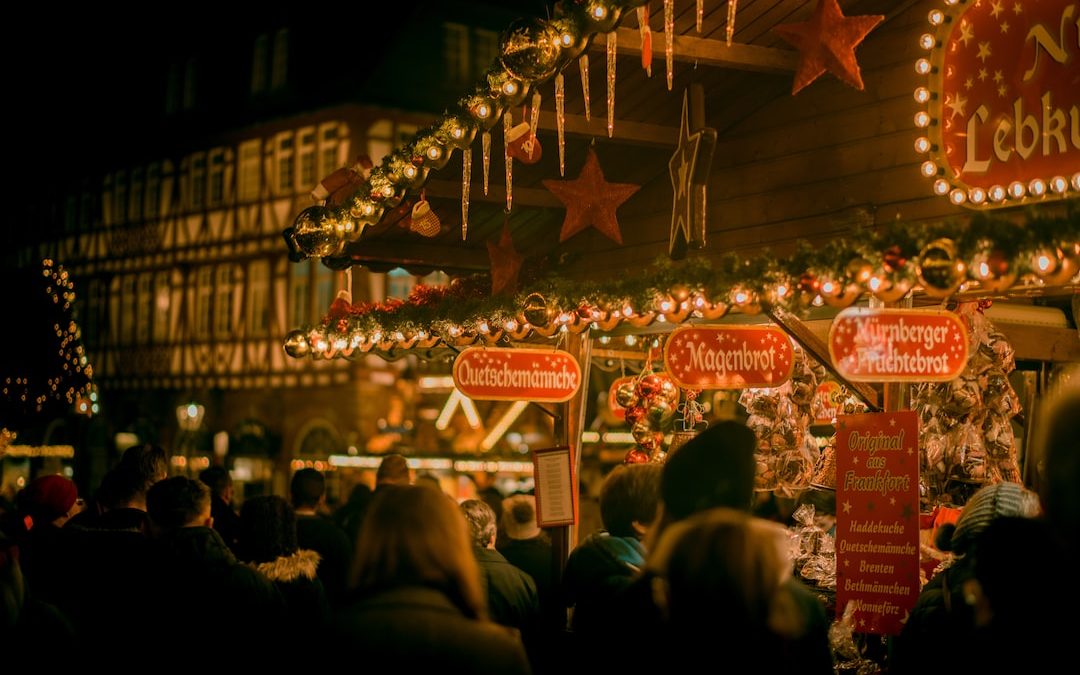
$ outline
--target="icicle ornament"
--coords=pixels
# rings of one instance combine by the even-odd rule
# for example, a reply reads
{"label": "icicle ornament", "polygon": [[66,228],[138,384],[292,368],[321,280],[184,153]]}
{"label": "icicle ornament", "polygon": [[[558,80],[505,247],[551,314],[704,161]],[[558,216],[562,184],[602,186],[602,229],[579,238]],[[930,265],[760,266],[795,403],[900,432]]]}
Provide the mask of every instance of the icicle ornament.
{"label": "icicle ornament", "polygon": [[651,78],[652,72],[651,64],[652,58],[652,40],[651,29],[649,23],[649,7],[647,3],[636,10],[641,44],[641,57],[642,67],[646,70],[647,76]]}
{"label": "icicle ornament", "polygon": [[590,90],[589,81],[589,57],[587,51],[578,59],[584,106],[584,113],[586,122],[591,122]]}
{"label": "icicle ornament", "polygon": [[704,4],[704,0],[696,0],[696,31],[701,34],[703,22]]}
{"label": "icicle ornament", "polygon": [[482,142],[482,161],[483,183],[483,191],[486,196],[489,191],[489,176],[491,148],[491,139],[490,132],[484,131],[481,138]]}
{"label": "icicle ornament", "polygon": [[673,83],[674,61],[673,57],[674,51],[674,0],[664,0],[664,20],[665,42],[665,54],[667,87],[670,92],[673,87]]}
{"label": "icicle ornament", "polygon": [[607,33],[606,53],[607,59],[607,129],[609,138],[613,137],[615,106],[616,65],[617,49],[617,36],[615,32]]}
{"label": "icicle ornament", "polygon": [[530,135],[529,142],[530,154],[532,151],[532,147],[536,140],[538,128],[540,110],[542,102],[542,97],[538,87],[534,92],[532,98],[530,114],[530,127],[529,133]]}
{"label": "icicle ornament", "polygon": [[564,105],[565,101],[564,78],[561,72],[555,76],[555,89],[556,117],[558,144],[559,164],[560,176],[565,176],[565,148],[564,144],[565,136],[565,122]]}
{"label": "icicle ornament", "polygon": [[513,124],[511,111],[508,109],[503,116],[504,146],[505,180],[506,186],[506,209],[508,213],[512,208],[512,165],[513,159],[509,151],[509,137]]}
{"label": "icicle ornament", "polygon": [[462,153],[462,183],[461,206],[462,223],[461,224],[461,237],[464,242],[467,236],[471,183],[472,147],[466,147]]}
{"label": "icicle ornament", "polygon": [[725,29],[726,43],[729,48],[732,44],[735,26],[735,22],[738,0],[728,0],[727,13],[727,20]]}

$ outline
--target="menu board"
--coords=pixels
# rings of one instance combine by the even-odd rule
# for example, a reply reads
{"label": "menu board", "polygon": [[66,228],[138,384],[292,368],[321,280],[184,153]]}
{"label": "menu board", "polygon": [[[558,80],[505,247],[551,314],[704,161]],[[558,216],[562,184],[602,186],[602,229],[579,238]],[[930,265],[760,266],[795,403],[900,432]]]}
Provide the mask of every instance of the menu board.
{"label": "menu board", "polygon": [[577,524],[577,509],[572,449],[566,446],[534,451],[533,455],[537,524],[542,528]]}
{"label": "menu board", "polygon": [[837,611],[840,616],[849,602],[855,603],[855,632],[898,634],[919,594],[918,424],[916,412],[903,411],[842,416],[837,420],[837,511],[836,542],[837,564]]}

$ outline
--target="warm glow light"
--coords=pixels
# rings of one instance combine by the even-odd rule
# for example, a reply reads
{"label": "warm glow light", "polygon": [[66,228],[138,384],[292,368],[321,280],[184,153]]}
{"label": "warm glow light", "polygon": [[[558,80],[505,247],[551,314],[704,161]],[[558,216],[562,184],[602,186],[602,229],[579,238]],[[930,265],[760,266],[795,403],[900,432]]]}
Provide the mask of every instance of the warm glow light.
{"label": "warm glow light", "polygon": [[697,296],[694,300],[694,306],[698,309],[703,308],[706,304],[706,300],[701,296]]}
{"label": "warm glow light", "polygon": [[1052,261],[1050,257],[1044,254],[1040,254],[1037,259],[1037,267],[1040,272],[1047,272],[1051,269]]}
{"label": "warm glow light", "polygon": [[920,111],[914,115],[914,122],[916,126],[920,128],[924,128],[928,127],[931,123],[931,117],[926,111]]}
{"label": "warm glow light", "polygon": [[397,342],[401,342],[405,340],[405,338],[404,334],[400,331],[396,331],[393,336],[393,339]]}
{"label": "warm glow light", "polygon": [[981,204],[985,202],[987,196],[985,190],[980,187],[974,187],[969,190],[968,195],[970,201],[975,204]]}
{"label": "warm glow light", "polygon": [[560,324],[565,324],[571,322],[571,317],[569,313],[564,312],[559,315],[557,319]]}
{"label": "warm glow light", "polygon": [[1074,190],[1080,191],[1080,171],[1072,175],[1071,179],[1071,183]]}
{"label": "warm glow light", "polygon": [[745,304],[749,299],[749,295],[744,291],[737,291],[734,296],[734,299],[737,304]]}
{"label": "warm glow light", "polygon": [[821,295],[816,295],[811,303],[818,308],[824,304],[824,300]]}
{"label": "warm glow light", "polygon": [[503,84],[502,89],[503,93],[509,96],[515,95],[518,91],[518,82],[511,80],[509,80]]}
{"label": "warm glow light", "polygon": [[459,405],[472,429],[480,428],[481,424],[480,416],[473,402],[462,394],[459,390],[455,388],[448,399],[435,423],[436,429],[441,430],[445,430],[449,425],[450,420]]}
{"label": "warm glow light", "polygon": [[832,294],[835,290],[835,284],[831,281],[826,281],[821,284],[821,291],[826,294]]}
{"label": "warm glow light", "polygon": [[517,321],[510,319],[505,322],[504,326],[507,331],[516,331],[518,327]]}
{"label": "warm glow light", "polygon": [[453,378],[449,376],[421,376],[418,380],[418,385],[421,390],[449,390],[454,387]]}
{"label": "warm glow light", "polygon": [[635,313],[631,305],[627,304],[622,309],[622,314],[626,317],[630,317]]}
{"label": "warm glow light", "polygon": [[925,75],[930,73],[932,69],[931,62],[925,58],[921,58],[916,61],[915,68],[916,73],[921,75]]}
{"label": "warm glow light", "polygon": [[951,202],[957,205],[963,204],[967,200],[967,196],[965,192],[960,188],[956,188],[951,191],[949,197]]}
{"label": "warm glow light", "polygon": [[438,159],[442,154],[442,149],[439,147],[434,145],[428,148],[427,153],[428,157],[432,159]]}
{"label": "warm glow light", "polygon": [[929,139],[925,137],[920,137],[916,139],[914,145],[915,151],[920,154],[924,154],[930,151],[932,147],[932,145]]}
{"label": "warm glow light", "polygon": [[921,172],[925,177],[929,178],[935,176],[938,172],[938,167],[936,163],[932,161],[927,160],[921,164]]}
{"label": "warm glow light", "polygon": [[601,20],[605,18],[607,14],[607,8],[600,4],[595,4],[591,11],[592,16],[597,20]]}
{"label": "warm glow light", "polygon": [[462,329],[457,326],[451,326],[449,329],[449,334],[453,337],[458,337],[462,334]]}
{"label": "warm glow light", "polygon": [[605,345],[609,344],[611,340],[610,336],[600,336],[599,341],[600,343]]}
{"label": "warm glow light", "polygon": [[478,325],[478,330],[482,333],[486,334],[490,332],[490,328],[489,324],[485,321],[481,321]]}
{"label": "warm glow light", "polygon": [[490,115],[491,111],[490,106],[485,103],[481,103],[481,104],[477,106],[476,112],[478,117],[482,118],[486,118]]}
{"label": "warm glow light", "polygon": [[1045,194],[1046,190],[1046,183],[1042,179],[1036,178],[1029,183],[1028,189],[1031,194],[1035,196],[1041,196]]}
{"label": "warm glow light", "polygon": [[1013,181],[1008,187],[1008,194],[1015,199],[1020,199],[1025,195],[1026,189],[1024,185],[1019,181]]}
{"label": "warm glow light", "polygon": [[417,173],[416,167],[410,164],[405,166],[404,171],[405,176],[411,179],[415,177]]}
{"label": "warm glow light", "polygon": [[879,290],[882,286],[883,282],[881,278],[873,276],[868,280],[868,286],[871,291],[875,292]]}
{"label": "warm glow light", "polygon": [[491,450],[509,428],[529,405],[527,401],[515,401],[512,405],[489,432],[482,441],[480,445],[481,449],[485,451]]}
{"label": "warm glow light", "polygon": [[788,290],[786,285],[781,284],[776,287],[776,295],[781,298],[787,295]]}
{"label": "warm glow light", "polygon": [[660,303],[660,309],[664,312],[670,312],[673,308],[673,302],[665,300]]}
{"label": "warm glow light", "polygon": [[1050,189],[1056,194],[1062,194],[1068,189],[1068,181],[1062,176],[1054,176],[1050,182]]}
{"label": "warm glow light", "polygon": [[948,182],[943,179],[937,179],[934,183],[933,189],[936,195],[942,196],[948,193],[950,187]]}
{"label": "warm glow light", "polygon": [[926,33],[919,37],[919,45],[925,50],[931,50],[935,46],[936,42],[934,36],[928,33]]}
{"label": "warm glow light", "polygon": [[988,263],[983,261],[978,264],[976,271],[976,276],[980,279],[985,279],[990,277],[991,273],[990,267]]}
{"label": "warm glow light", "polygon": [[941,10],[935,9],[930,12],[928,16],[928,20],[931,25],[937,26],[941,25],[944,21],[945,15]]}
{"label": "warm glow light", "polygon": [[637,342],[637,338],[633,335],[627,335],[624,339],[625,344],[629,346],[634,346]]}
{"label": "warm glow light", "polygon": [[992,185],[988,192],[990,199],[995,202],[1002,202],[1006,196],[1006,191],[1004,187],[1000,185]]}

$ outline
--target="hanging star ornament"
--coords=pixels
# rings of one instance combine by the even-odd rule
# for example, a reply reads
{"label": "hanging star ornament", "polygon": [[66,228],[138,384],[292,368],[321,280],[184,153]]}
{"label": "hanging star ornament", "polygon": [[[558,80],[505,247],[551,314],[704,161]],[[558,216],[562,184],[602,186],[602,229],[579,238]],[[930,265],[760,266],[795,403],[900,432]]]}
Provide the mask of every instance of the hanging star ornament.
{"label": "hanging star ornament", "polygon": [[560,243],[565,241],[591,226],[620,245],[623,243],[616,215],[616,209],[640,189],[639,185],[606,182],[595,151],[590,147],[587,152],[586,161],[578,177],[573,180],[542,180],[544,186],[566,205],[567,211],[560,235]]}
{"label": "hanging star ornament", "polygon": [[707,184],[717,137],[717,130],[706,128],[690,133],[688,95],[684,90],[682,118],[676,151],[669,161],[669,169],[673,190],[673,206],[669,244],[669,256],[676,260],[684,258],[689,247],[704,248],[706,227],[705,218]]}
{"label": "hanging star ornament", "polygon": [[865,89],[854,50],[872,29],[885,19],[883,15],[844,16],[836,0],[819,0],[810,21],[776,26],[774,30],[786,41],[796,47],[801,55],[795,77],[792,94],[796,94],[827,71],[858,90]]}
{"label": "hanging star ornament", "polygon": [[518,277],[525,258],[515,250],[508,225],[505,223],[498,243],[488,242],[487,246],[490,263],[490,272],[492,283],[492,295],[511,294],[516,292],[518,284]]}

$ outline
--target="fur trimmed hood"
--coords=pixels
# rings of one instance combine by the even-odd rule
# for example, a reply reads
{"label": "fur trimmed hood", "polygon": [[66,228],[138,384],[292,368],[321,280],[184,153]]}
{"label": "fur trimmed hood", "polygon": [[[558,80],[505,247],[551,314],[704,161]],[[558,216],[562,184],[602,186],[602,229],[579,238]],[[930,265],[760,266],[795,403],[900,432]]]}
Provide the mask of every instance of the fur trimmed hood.
{"label": "fur trimmed hood", "polygon": [[312,580],[316,578],[317,568],[321,559],[319,554],[314,551],[301,549],[290,555],[280,557],[272,561],[260,563],[246,563],[252,568],[266,576],[272,581],[288,583],[301,578]]}

